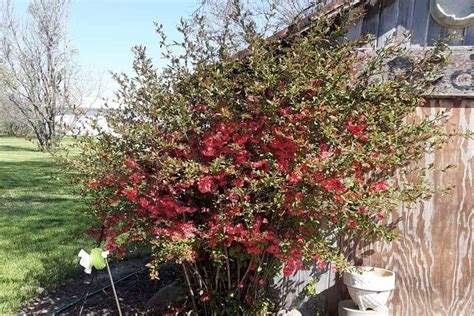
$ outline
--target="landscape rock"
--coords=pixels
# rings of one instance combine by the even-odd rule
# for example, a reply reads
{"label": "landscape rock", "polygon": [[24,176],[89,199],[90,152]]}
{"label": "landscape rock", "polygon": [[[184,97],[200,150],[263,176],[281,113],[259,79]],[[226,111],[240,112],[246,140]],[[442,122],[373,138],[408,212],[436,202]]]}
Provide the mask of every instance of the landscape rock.
{"label": "landscape rock", "polygon": [[162,288],[155,294],[152,297],[146,304],[148,308],[156,310],[164,309],[170,306],[173,306],[184,297],[184,292],[183,288],[180,283],[176,281]]}
{"label": "landscape rock", "polygon": [[293,309],[289,311],[285,310],[280,310],[278,313],[277,311],[277,316],[302,316],[301,312],[296,309]]}

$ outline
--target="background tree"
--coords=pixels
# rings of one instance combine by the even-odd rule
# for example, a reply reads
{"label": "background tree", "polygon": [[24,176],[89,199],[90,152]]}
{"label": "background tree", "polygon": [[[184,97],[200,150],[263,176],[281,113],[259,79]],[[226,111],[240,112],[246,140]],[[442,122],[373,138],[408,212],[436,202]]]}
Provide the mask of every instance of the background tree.
{"label": "background tree", "polygon": [[[24,120],[21,119],[21,115],[18,111],[11,103],[8,99],[5,94],[5,89],[4,85],[0,84],[0,135],[11,136],[23,136],[30,135],[31,132],[27,125],[24,124]],[[0,63],[0,78],[3,78],[2,82],[8,81],[6,79],[7,73],[6,69],[2,63]]]}
{"label": "background tree", "polygon": [[0,121],[0,135],[15,137],[29,137],[31,134],[31,129],[24,122],[21,118],[21,114],[9,101],[4,98],[0,97],[0,114],[1,112]]}
{"label": "background tree", "polygon": [[296,23],[318,10],[322,6],[332,1],[328,0],[259,0],[255,1],[251,0],[201,0],[201,5],[192,18],[203,18],[207,27],[207,31],[215,37],[225,41],[227,46],[237,49],[244,49],[252,40],[248,37],[250,29],[253,29],[251,33],[269,36],[282,29],[288,26]]}
{"label": "background tree", "polygon": [[5,67],[7,74],[0,77],[0,86],[3,86],[3,94],[9,102],[8,109],[18,112],[22,121],[29,127],[41,150],[50,150],[60,142],[67,130],[65,116],[77,118],[85,88],[81,83],[78,66],[74,61],[75,50],[71,47],[67,34],[67,24],[69,4],[69,0],[34,0],[29,4],[27,18],[20,20],[14,16],[11,2],[7,0],[1,2],[0,31],[0,57]]}

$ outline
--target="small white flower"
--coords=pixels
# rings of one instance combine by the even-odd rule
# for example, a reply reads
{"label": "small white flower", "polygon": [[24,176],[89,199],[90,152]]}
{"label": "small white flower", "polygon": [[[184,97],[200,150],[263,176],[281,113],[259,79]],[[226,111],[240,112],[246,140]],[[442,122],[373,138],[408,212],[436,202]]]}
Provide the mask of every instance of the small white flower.
{"label": "small white flower", "polygon": [[[84,271],[86,273],[91,274],[92,270],[92,266],[91,257],[87,252],[82,249],[81,250],[78,255],[79,258],[80,256],[80,265],[84,267],[85,268]],[[102,258],[106,259],[109,254],[109,251],[105,251],[101,253]]]}

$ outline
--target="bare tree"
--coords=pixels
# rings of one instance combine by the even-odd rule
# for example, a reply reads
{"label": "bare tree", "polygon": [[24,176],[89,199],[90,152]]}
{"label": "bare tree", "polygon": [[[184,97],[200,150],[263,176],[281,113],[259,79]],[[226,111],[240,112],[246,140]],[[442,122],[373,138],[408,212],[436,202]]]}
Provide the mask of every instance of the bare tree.
{"label": "bare tree", "polygon": [[24,122],[28,125],[37,141],[39,148],[43,150],[48,150],[59,144],[67,129],[64,119],[65,115],[75,116],[80,109],[84,88],[80,79],[78,67],[74,62],[75,51],[71,47],[67,34],[67,23],[70,0],[32,0],[28,7],[28,13],[25,19],[21,20],[14,16],[10,0],[0,0],[0,57],[8,74],[0,77],[0,84],[3,88],[3,92],[10,104],[20,115]]}
{"label": "bare tree", "polygon": [[239,50],[247,46],[252,41],[248,38],[249,34],[261,34],[269,36],[285,27],[295,23],[316,11],[325,4],[331,2],[331,0],[201,0],[201,6],[195,13],[194,18],[199,17],[204,19],[209,33],[214,35],[217,41],[226,41],[226,46]]}
{"label": "bare tree", "polygon": [[0,135],[13,136],[20,137],[31,138],[32,133],[30,127],[26,124],[24,120],[20,119],[21,114],[16,107],[11,104],[12,103],[0,96]]}
{"label": "bare tree", "polygon": [[0,135],[28,137],[31,136],[31,130],[27,124],[25,124],[25,120],[21,119],[21,114],[18,110],[8,99],[5,94],[5,82],[10,82],[7,77],[8,77],[8,73],[4,64],[0,60],[0,78],[3,78],[0,81]]}

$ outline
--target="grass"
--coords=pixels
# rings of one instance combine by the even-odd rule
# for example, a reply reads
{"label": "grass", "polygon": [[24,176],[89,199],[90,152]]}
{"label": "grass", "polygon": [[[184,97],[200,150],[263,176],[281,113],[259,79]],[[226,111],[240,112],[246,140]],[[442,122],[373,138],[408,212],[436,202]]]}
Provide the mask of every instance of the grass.
{"label": "grass", "polygon": [[88,227],[89,221],[80,211],[81,205],[81,198],[75,194],[56,164],[49,154],[38,152],[34,144],[17,138],[0,137],[0,316],[18,308],[27,300],[35,296],[45,289],[49,289],[61,283],[80,269],[78,265],[77,253],[82,248],[90,249],[93,244],[92,240],[84,235],[84,230]]}

